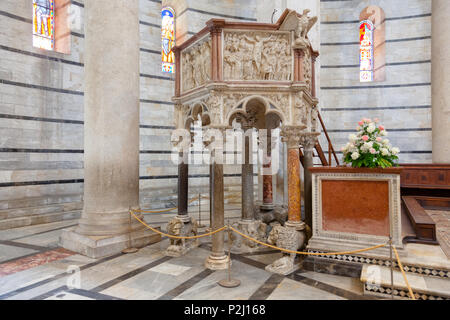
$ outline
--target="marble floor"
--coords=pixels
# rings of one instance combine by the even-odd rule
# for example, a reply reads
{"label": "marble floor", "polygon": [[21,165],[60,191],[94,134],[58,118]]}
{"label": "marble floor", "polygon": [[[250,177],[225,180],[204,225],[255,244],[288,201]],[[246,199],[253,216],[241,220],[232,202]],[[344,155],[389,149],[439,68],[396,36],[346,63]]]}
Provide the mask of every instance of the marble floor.
{"label": "marble floor", "polygon": [[[312,300],[375,299],[363,296],[363,287],[359,279],[316,273],[300,269],[287,277],[266,272],[264,268],[281,255],[273,250],[241,255],[232,254],[232,276],[242,281],[239,287],[230,289],[219,286],[217,282],[227,276],[227,271],[213,271],[206,269],[203,264],[210,251],[209,237],[203,239],[201,245],[179,258],[166,257],[162,253],[168,245],[168,239],[164,237],[161,242],[146,247],[133,254],[118,254],[100,259],[92,259],[61,248],[58,244],[58,239],[62,229],[76,224],[76,220],[65,221],[0,231],[0,299],[5,300],[31,299],[36,300],[95,300],[148,299],[161,300],[184,299],[203,300],[207,299],[260,300],[270,299],[279,300]],[[145,219],[149,224],[165,228],[165,224],[175,213],[146,215]],[[226,217],[231,223],[240,217],[240,208],[228,205]],[[202,224],[208,224],[208,212],[201,212]],[[197,207],[190,207],[191,215],[197,219],[199,218]]]}

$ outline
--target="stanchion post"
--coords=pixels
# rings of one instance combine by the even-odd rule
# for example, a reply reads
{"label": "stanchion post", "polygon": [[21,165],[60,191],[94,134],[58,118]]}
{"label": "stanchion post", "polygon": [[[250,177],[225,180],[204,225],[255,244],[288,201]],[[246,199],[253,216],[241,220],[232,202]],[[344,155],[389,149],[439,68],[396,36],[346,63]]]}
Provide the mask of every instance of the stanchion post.
{"label": "stanchion post", "polygon": [[391,286],[391,298],[393,301],[394,297],[394,288],[393,271],[393,263],[392,246],[392,238],[390,235],[389,239],[390,253],[390,268]]}
{"label": "stanchion post", "polygon": [[231,238],[231,230],[229,220],[228,221],[227,225],[228,233],[228,246],[229,244],[228,253],[228,274],[227,279],[224,279],[218,282],[219,285],[226,288],[231,288],[238,287],[241,283],[241,281],[237,279],[232,279],[231,276],[231,245],[232,247]]}
{"label": "stanchion post", "polygon": [[128,248],[127,248],[123,250],[122,249],[122,253],[126,254],[130,253],[134,253],[138,251],[138,249],[133,247],[132,246],[132,242],[131,235],[132,231],[131,222],[131,211],[132,209],[130,207],[129,212],[129,244]]}

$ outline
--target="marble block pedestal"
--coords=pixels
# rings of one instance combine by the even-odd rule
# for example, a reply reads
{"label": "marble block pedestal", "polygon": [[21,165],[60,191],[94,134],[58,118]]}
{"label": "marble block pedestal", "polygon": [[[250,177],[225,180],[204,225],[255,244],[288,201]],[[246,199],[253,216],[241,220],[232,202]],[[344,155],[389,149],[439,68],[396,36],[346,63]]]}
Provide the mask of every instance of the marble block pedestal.
{"label": "marble block pedestal", "polygon": [[63,229],[60,238],[60,242],[61,246],[67,249],[95,259],[104,257],[121,252],[123,250],[130,247],[139,248],[161,241],[161,235],[146,229],[132,232],[131,235],[131,245],[129,233],[113,236],[89,236],[80,234],[76,232],[76,227],[65,229]]}

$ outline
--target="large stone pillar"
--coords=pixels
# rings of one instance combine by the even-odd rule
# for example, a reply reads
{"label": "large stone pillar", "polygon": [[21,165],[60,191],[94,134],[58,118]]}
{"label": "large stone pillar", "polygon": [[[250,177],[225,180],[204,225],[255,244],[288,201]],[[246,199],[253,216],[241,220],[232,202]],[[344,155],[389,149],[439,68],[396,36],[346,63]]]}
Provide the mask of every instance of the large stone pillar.
{"label": "large stone pillar", "polygon": [[130,226],[129,208],[139,208],[139,68],[140,55],[139,50],[139,0],[86,0],[85,4],[84,81],[84,206],[78,228],[63,231],[61,242],[65,248],[96,258],[116,253],[130,246],[139,247],[155,241],[160,241],[160,237],[148,231],[133,218]]}
{"label": "large stone pillar", "polygon": [[432,0],[432,96],[432,141],[433,163],[450,164],[450,91],[450,37],[447,31],[450,27],[450,22],[448,17],[450,16],[450,1],[446,0]]}

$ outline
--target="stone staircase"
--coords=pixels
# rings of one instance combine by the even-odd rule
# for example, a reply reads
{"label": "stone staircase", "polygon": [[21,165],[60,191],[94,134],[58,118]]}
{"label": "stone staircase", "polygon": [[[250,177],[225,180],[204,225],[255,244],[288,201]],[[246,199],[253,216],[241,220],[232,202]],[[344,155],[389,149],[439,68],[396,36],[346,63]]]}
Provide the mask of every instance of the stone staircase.
{"label": "stone staircase", "polygon": [[0,230],[3,230],[33,225],[68,220],[77,219],[81,217],[82,202],[65,202],[67,203],[51,204],[29,207],[22,207],[3,209],[0,210]]}
{"label": "stone staircase", "polygon": [[[449,279],[450,270],[447,271],[433,272],[434,271],[418,273],[415,269],[410,271],[406,267],[406,276],[409,284],[417,300],[450,300],[450,277]],[[360,279],[364,286],[364,294],[375,296],[387,299],[391,299],[392,288],[391,283],[391,273],[389,267],[373,265],[364,265],[362,270]],[[393,274],[393,291],[394,299],[410,299],[408,288],[401,273],[398,269],[394,269]],[[428,270],[424,267],[424,271]]]}

